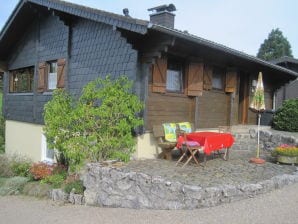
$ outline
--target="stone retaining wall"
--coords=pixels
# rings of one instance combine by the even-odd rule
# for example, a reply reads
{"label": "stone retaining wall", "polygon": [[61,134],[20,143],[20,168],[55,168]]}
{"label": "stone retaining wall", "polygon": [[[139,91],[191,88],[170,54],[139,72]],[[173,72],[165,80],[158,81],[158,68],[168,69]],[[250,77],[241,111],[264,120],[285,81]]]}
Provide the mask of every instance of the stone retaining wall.
{"label": "stone retaining wall", "polygon": [[85,173],[82,178],[86,189],[84,193],[85,201],[87,205],[114,207],[132,208],[137,209],[141,208],[154,209],[192,209],[204,207],[208,207],[255,196],[262,193],[265,193],[288,184],[298,182],[298,170],[292,175],[285,175],[277,176],[267,180],[254,184],[242,184],[235,186],[228,185],[216,187],[203,188],[198,186],[187,185],[177,182],[168,181],[160,177],[151,176],[143,173],[131,172],[125,172],[120,168],[106,167],[99,164],[88,164]]}
{"label": "stone retaining wall", "polygon": [[[280,131],[260,130],[260,144],[262,147],[264,149],[268,151],[272,151],[274,148],[283,144],[293,145],[297,145],[298,147],[298,137],[297,133],[281,132]],[[257,138],[257,130],[255,129],[250,129],[249,133],[250,133],[251,138]]]}
{"label": "stone retaining wall", "polygon": [[[153,209],[191,209],[214,206],[221,204],[251,197],[277,189],[289,184],[298,182],[298,167],[292,175],[286,174],[278,176],[256,183],[245,183],[237,185],[226,185],[203,188],[195,185],[188,185],[178,182],[169,181],[159,176],[152,176],[139,172],[124,171],[120,168],[111,167],[100,164],[87,164],[86,171],[82,176],[83,181],[86,188],[84,195],[66,194],[61,190],[53,190],[51,196],[53,200],[58,201],[70,202],[74,204],[83,204],[99,206],[131,208],[136,209],[142,208]],[[298,133],[293,134],[267,130],[260,130],[260,141],[262,148],[269,151],[273,150],[276,146],[283,144],[298,145]],[[253,141],[257,138],[256,129],[250,129],[249,134],[246,134],[245,138],[239,137],[242,141],[238,141],[239,145],[245,149],[250,150],[247,146],[249,141]]]}

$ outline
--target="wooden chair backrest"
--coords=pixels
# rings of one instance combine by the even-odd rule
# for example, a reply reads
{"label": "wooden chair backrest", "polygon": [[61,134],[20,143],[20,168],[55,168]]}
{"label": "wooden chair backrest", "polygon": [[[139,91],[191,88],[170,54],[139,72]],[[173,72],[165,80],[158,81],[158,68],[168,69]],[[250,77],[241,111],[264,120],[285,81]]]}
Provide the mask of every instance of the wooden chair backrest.
{"label": "wooden chair backrest", "polygon": [[[153,125],[153,136],[157,138],[161,138],[164,139],[165,135],[163,125],[162,127],[162,123],[161,125]],[[195,124],[191,123],[191,128],[193,132],[194,130],[194,125]],[[177,130],[177,135],[179,132],[179,130]]]}

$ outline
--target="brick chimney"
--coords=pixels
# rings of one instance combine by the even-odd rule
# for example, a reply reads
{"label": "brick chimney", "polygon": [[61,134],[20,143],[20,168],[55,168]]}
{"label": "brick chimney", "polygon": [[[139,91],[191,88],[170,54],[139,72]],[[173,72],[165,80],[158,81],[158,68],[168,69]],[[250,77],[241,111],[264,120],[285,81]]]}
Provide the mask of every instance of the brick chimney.
{"label": "brick chimney", "polygon": [[170,28],[174,29],[175,15],[176,14],[172,13],[172,12],[176,11],[176,8],[174,4],[171,4],[167,5],[163,5],[148,9],[148,11],[152,11],[154,13],[150,14],[150,21],[151,23],[161,25]]}

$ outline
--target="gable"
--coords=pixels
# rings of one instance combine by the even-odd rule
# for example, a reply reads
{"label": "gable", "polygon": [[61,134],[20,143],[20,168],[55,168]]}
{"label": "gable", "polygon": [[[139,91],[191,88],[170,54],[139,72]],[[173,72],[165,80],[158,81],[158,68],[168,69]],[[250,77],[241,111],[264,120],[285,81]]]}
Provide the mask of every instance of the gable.
{"label": "gable", "polygon": [[145,21],[111,13],[63,1],[57,0],[20,0],[20,1],[4,26],[0,34],[0,61],[6,60],[6,56],[17,41],[19,36],[23,34],[36,18],[40,18],[40,16],[50,15],[53,14],[57,16],[66,24],[71,23],[71,21],[78,18],[82,18],[106,24],[110,25],[116,28],[119,28],[133,32],[144,34],[147,32],[148,21]]}

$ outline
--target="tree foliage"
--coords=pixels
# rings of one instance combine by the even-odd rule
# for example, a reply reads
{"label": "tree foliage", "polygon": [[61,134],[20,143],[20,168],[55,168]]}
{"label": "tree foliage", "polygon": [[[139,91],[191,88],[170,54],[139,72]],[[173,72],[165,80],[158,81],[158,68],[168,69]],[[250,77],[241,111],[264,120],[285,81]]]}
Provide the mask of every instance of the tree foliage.
{"label": "tree foliage", "polygon": [[64,90],[55,90],[51,101],[46,104],[44,116],[45,120],[45,126],[44,130],[50,147],[55,148],[67,158],[70,166],[74,169],[79,166],[86,160],[93,161],[93,162],[108,159],[120,159],[126,162],[134,151],[135,140],[132,131],[144,122],[135,115],[142,110],[143,106],[137,96],[132,93],[132,83],[127,77],[123,76],[113,80],[108,76],[104,79],[99,78],[89,83],[85,86],[79,99],[77,100]]}
{"label": "tree foliage", "polygon": [[272,30],[269,34],[267,39],[265,39],[263,43],[261,45],[258,52],[257,57],[267,61],[279,58],[285,56],[293,57],[290,43],[288,42],[287,38],[284,37],[281,31],[277,28],[278,29],[272,29]]}
{"label": "tree foliage", "polygon": [[273,128],[279,130],[293,132],[298,132],[298,99],[291,99],[284,101],[282,105],[276,112],[273,118]]}

